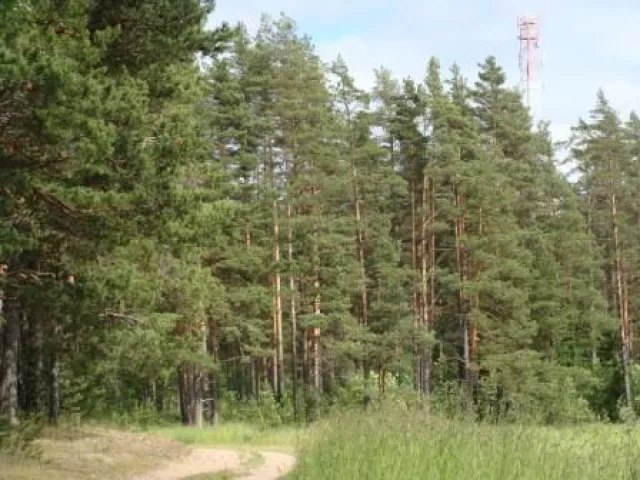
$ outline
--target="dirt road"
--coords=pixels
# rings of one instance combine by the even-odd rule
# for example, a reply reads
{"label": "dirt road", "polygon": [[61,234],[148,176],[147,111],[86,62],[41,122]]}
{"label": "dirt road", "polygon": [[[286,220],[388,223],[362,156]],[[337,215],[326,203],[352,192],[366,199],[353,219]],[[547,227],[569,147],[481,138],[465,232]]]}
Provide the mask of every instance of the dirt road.
{"label": "dirt road", "polygon": [[293,470],[296,464],[296,460],[294,456],[288,454],[272,452],[259,452],[255,454],[226,449],[212,448],[196,448],[183,458],[169,463],[154,471],[134,477],[130,480],[180,480],[190,476],[207,473],[224,472],[232,473],[235,480],[276,480]]}

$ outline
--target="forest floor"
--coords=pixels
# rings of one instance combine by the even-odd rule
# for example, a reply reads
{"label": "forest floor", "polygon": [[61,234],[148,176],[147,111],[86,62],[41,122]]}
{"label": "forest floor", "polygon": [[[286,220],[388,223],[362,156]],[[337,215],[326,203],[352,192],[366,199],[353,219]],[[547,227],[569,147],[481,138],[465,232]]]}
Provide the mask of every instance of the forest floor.
{"label": "forest floor", "polygon": [[[36,446],[40,452],[39,459],[7,457],[0,456],[0,480],[79,480],[83,479],[116,480],[221,480],[225,479],[242,480],[275,480],[291,471],[296,466],[296,458],[291,453],[294,447],[284,441],[276,442],[271,446],[258,439],[238,435],[238,440],[245,438],[247,442],[228,442],[233,448],[214,447],[209,445],[222,445],[218,442],[220,434],[205,436],[214,429],[204,429],[199,434],[201,438],[192,441],[194,435],[181,427],[149,433],[132,432],[103,427],[83,426],[75,428],[64,427],[46,432],[44,437],[36,441]],[[224,428],[222,434],[230,432],[234,428]],[[196,448],[184,443],[201,444]]]}

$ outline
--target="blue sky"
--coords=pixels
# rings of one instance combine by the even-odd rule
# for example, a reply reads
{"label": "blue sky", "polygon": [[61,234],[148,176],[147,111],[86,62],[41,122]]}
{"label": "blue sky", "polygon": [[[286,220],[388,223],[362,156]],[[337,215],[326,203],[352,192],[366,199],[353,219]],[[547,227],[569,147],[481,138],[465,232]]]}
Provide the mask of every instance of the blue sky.
{"label": "blue sky", "polygon": [[570,126],[580,117],[586,117],[594,102],[597,89],[602,87],[613,105],[625,116],[633,109],[640,109],[640,1],[632,0],[324,0],[219,0],[212,24],[225,20],[234,23],[241,20],[254,32],[262,12],[277,15],[282,11],[296,20],[301,32],[311,35],[323,60],[330,61],[340,53],[350,66],[352,73],[363,87],[371,86],[374,68],[384,65],[401,77],[423,78],[427,59],[433,55],[440,59],[445,70],[454,61],[458,63],[469,80],[474,81],[476,64],[490,54],[495,55],[506,70],[510,83],[515,84],[519,81],[518,66],[517,16],[521,14],[535,14],[541,19],[543,65],[541,74],[542,94],[539,110],[541,117],[552,122],[552,130],[557,140],[565,139]]}

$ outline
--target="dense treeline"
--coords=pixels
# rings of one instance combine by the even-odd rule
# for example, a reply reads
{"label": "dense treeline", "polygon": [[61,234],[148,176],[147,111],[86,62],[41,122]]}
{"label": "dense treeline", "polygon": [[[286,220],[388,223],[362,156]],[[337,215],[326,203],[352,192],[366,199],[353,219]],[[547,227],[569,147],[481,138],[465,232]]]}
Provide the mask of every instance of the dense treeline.
{"label": "dense treeline", "polygon": [[[623,123],[600,92],[590,120],[577,123],[570,144],[570,159],[581,175],[572,185],[557,171],[548,124],[535,125],[493,56],[480,63],[476,82],[468,83],[455,65],[444,75],[437,59],[428,60],[424,79],[399,79],[380,68],[372,92],[359,89],[341,58],[326,66],[289,18],[265,19],[254,37],[240,27],[203,30],[214,2],[157,0],[13,0],[0,6],[0,255],[1,271],[0,410],[11,424],[30,414],[47,414],[54,422],[62,412],[94,415],[143,409],[180,414],[184,423],[196,424],[249,409],[274,408],[280,420],[308,419],[376,392],[450,412],[467,412],[481,419],[557,422],[596,418],[617,420],[635,411],[634,312],[640,281],[638,220],[640,215],[640,119],[635,115]],[[203,70],[194,55],[211,59]]]}

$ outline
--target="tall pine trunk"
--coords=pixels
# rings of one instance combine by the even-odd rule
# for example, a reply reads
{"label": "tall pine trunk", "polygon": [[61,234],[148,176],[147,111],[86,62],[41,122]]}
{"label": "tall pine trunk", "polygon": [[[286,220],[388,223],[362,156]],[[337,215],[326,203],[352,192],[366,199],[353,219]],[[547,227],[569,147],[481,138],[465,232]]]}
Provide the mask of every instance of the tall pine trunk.
{"label": "tall pine trunk", "polygon": [[611,191],[610,198],[613,242],[614,269],[615,283],[618,311],[621,324],[620,329],[622,348],[622,359],[626,401],[629,408],[633,407],[633,395],[631,379],[631,373],[630,340],[631,332],[627,306],[626,292],[626,288],[624,284],[624,275],[622,269],[622,257],[619,239],[618,226],[618,218],[615,192]]}
{"label": "tall pine trunk", "polygon": [[298,420],[298,370],[297,347],[297,316],[296,293],[296,285],[293,264],[293,242],[292,219],[292,208],[290,202],[287,206],[287,249],[289,265],[290,310],[290,317],[292,333],[291,345],[292,349],[292,358],[291,362],[292,372],[292,396],[294,419]]}
{"label": "tall pine trunk", "polygon": [[[416,391],[420,392],[421,365],[419,347],[417,338],[419,329],[420,317],[419,295],[415,284],[412,283],[412,301],[413,323],[414,336],[413,343],[413,360],[414,364],[413,369],[414,373],[413,377],[414,387]],[[415,272],[418,270],[418,245],[416,221],[416,196],[415,173],[414,171],[411,181],[411,190],[410,194],[411,200],[411,212],[412,266],[412,271]]]}
{"label": "tall pine trunk", "polygon": [[35,404],[37,412],[45,412],[47,404],[46,391],[46,379],[45,356],[45,323],[41,314],[36,314],[33,323],[34,335],[33,335],[35,354],[36,355],[34,376],[35,384]]}
{"label": "tall pine trunk", "polygon": [[[313,380],[312,385],[318,391],[321,387],[321,359],[320,344],[321,328],[316,326],[312,328],[312,347],[311,351],[312,361],[312,373],[313,371],[312,380]],[[314,301],[314,313],[318,318],[321,314],[320,293],[320,282],[318,278],[314,282],[314,286],[317,292]]]}
{"label": "tall pine trunk", "polygon": [[[422,194],[420,252],[421,259],[420,310],[420,327],[423,333],[428,334],[432,328],[432,314],[431,289],[432,259],[433,229],[431,216],[435,211],[431,204],[432,198],[431,188],[433,186],[425,168],[423,179]],[[431,392],[432,374],[432,353],[430,344],[423,336],[421,340],[420,359],[420,391],[422,395],[428,396]]]}
{"label": "tall pine trunk", "polygon": [[280,262],[279,225],[278,204],[275,200],[273,204],[274,226],[274,246],[273,257],[276,270],[274,283],[275,283],[274,305],[273,318],[274,352],[273,376],[274,380],[275,395],[277,400],[281,402],[284,389],[283,334],[282,325],[282,298],[281,285]]}
{"label": "tall pine trunk", "polygon": [[5,415],[11,425],[16,425],[19,423],[18,418],[19,404],[18,391],[18,370],[20,335],[20,313],[19,306],[15,300],[5,301],[4,308],[4,313],[5,323],[3,331],[3,345],[2,371],[0,371],[0,414]]}
{"label": "tall pine trunk", "polygon": [[[592,294],[590,298],[589,310],[591,315],[590,336],[591,344],[591,363],[594,368],[598,362],[598,354],[597,349],[598,345],[596,328],[593,322],[593,319],[595,311],[595,300]],[[592,210],[592,201],[591,194],[587,193],[586,203],[587,209],[587,221],[586,228],[588,233],[593,233]],[[589,284],[592,289],[594,289],[594,277],[593,266],[589,265]],[[593,254],[591,246],[591,242],[589,242],[589,258],[593,258]]]}
{"label": "tall pine trunk", "polygon": [[209,392],[208,407],[209,423],[213,425],[217,425],[219,421],[219,375],[217,370],[219,358],[219,344],[218,323],[216,319],[211,319],[209,323],[209,346],[208,344],[209,353],[215,368],[209,375]]}
{"label": "tall pine trunk", "polygon": [[[359,314],[359,324],[361,328],[366,328],[369,322],[369,313],[367,283],[367,274],[365,262],[364,239],[364,233],[362,223],[362,217],[360,195],[358,170],[354,159],[352,163],[354,206],[356,233],[356,240],[357,256],[360,272],[360,295],[358,312]],[[370,366],[365,352],[365,357],[363,365],[365,379],[368,378]]]}
{"label": "tall pine trunk", "polygon": [[464,199],[459,187],[455,186],[454,191],[455,205],[457,210],[455,224],[456,263],[460,284],[458,295],[458,311],[460,322],[462,341],[463,379],[467,392],[466,396],[467,408],[471,408],[472,404],[472,362],[470,348],[471,329],[470,318],[470,303],[467,288],[469,270],[467,250],[464,244],[464,238],[466,234],[466,227],[464,205]]}
{"label": "tall pine trunk", "polygon": [[49,420],[53,425],[57,424],[59,418],[61,403],[60,380],[60,359],[58,341],[60,334],[60,327],[56,326],[53,331],[53,337],[50,342],[51,344],[49,354],[49,380],[48,384],[49,410]]}
{"label": "tall pine trunk", "polygon": [[[480,338],[479,335],[479,330],[477,322],[472,316],[470,319],[470,346],[469,351],[471,367],[469,388],[472,395],[477,385],[478,365],[478,354]],[[483,237],[485,228],[484,223],[483,211],[482,207],[479,207],[478,216],[478,233],[479,237]],[[474,297],[473,312],[479,312],[480,308],[480,294],[477,288]],[[473,278],[477,279],[480,273],[481,266],[477,260],[474,264]]]}

